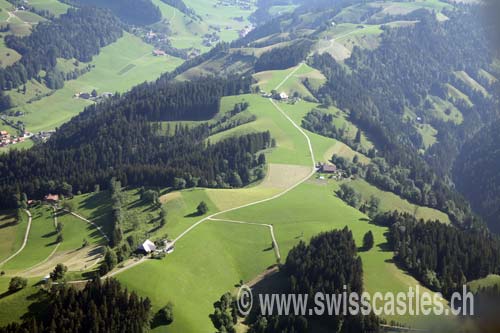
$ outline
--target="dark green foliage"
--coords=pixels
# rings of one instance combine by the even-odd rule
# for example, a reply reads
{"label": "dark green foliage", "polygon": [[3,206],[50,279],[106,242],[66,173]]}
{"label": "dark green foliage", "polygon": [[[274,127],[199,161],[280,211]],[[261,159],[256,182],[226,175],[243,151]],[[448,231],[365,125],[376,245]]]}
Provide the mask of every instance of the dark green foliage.
{"label": "dark green foliage", "polygon": [[374,237],[372,231],[370,230],[364,235],[363,242],[363,248],[366,252],[367,251],[373,248],[374,244]]}
{"label": "dark green foliage", "polygon": [[25,288],[26,287],[28,282],[26,278],[16,276],[11,279],[9,283],[8,291],[12,293],[20,290]]}
{"label": "dark green foliage", "polygon": [[49,294],[49,299],[46,305],[45,315],[32,319],[25,319],[22,324],[14,323],[0,329],[1,333],[48,332],[70,332],[74,333],[99,332],[120,332],[141,333],[149,330],[151,304],[149,300],[138,297],[134,292],[130,293],[122,288],[119,282],[113,279],[106,279],[103,283],[98,279],[87,283],[83,290],[79,291],[71,287],[62,286],[57,288]]}
{"label": "dark green foliage", "polygon": [[463,230],[435,221],[419,221],[411,214],[394,212],[381,214],[374,219],[374,223],[390,227],[390,235],[389,240],[395,252],[395,259],[425,285],[434,290],[438,290],[447,296],[454,291],[461,288],[467,282],[485,277],[489,274],[500,274],[500,240],[486,231],[474,230]]}
{"label": "dark green foliage", "polygon": [[256,153],[271,146],[270,132],[248,134],[241,137],[235,137],[213,144],[206,141],[210,133],[207,124],[191,129],[176,125],[175,135],[164,135],[155,121],[169,119],[192,119],[211,118],[218,110],[220,99],[225,94],[236,94],[242,89],[249,89],[249,79],[232,81],[217,79],[185,83],[171,83],[160,80],[154,84],[145,84],[135,88],[124,96],[116,96],[98,104],[89,107],[82,113],[61,127],[46,144],[38,145],[28,151],[11,151],[0,156],[0,206],[17,207],[16,194],[19,188],[31,198],[41,198],[49,192],[64,193],[64,183],[72,184],[72,191],[86,193],[92,191],[97,183],[102,188],[109,188],[109,178],[116,177],[125,186],[133,185],[163,187],[172,186],[176,178],[183,179],[185,186],[226,187],[237,172],[245,186],[255,178],[246,176],[254,169],[263,166],[258,164]]}
{"label": "dark green foliage", "polygon": [[214,326],[217,330],[217,333],[235,333],[236,331],[234,326],[237,322],[237,310],[236,301],[234,297],[228,292],[221,296],[220,300],[214,303],[215,312],[209,316]]}
{"label": "dark green foliage", "polygon": [[275,48],[262,54],[257,61],[254,68],[256,72],[272,70],[286,69],[295,66],[306,58],[310,51],[313,42],[307,40],[303,40],[288,46],[279,48]]}
{"label": "dark green foliage", "polygon": [[173,308],[173,304],[169,302],[166,306],[160,309],[155,316],[154,320],[160,325],[168,325],[172,323],[174,319]]}
{"label": "dark green foliage", "polygon": [[136,25],[148,25],[160,21],[162,17],[161,12],[158,7],[153,4],[151,0],[67,0],[63,1],[75,6],[93,6],[108,9],[121,20],[126,23]]}
{"label": "dark green foliage", "polygon": [[183,0],[160,0],[163,2],[177,9],[183,13],[187,15],[193,15],[195,14],[193,10],[186,5]]}
{"label": "dark green foliage", "polygon": [[102,276],[106,275],[108,272],[115,268],[118,262],[118,259],[116,254],[114,250],[108,247],[107,247],[105,252],[104,259],[99,269],[99,274]]}
{"label": "dark green foliage", "polygon": [[197,207],[197,214],[199,215],[203,215],[207,213],[208,211],[208,207],[205,201],[202,201]]}
{"label": "dark green foliage", "polygon": [[361,194],[356,191],[355,189],[350,186],[346,184],[341,184],[338,191],[336,193],[339,198],[344,201],[349,205],[355,208],[357,208],[359,205],[361,201]]}
{"label": "dark green foliage", "polygon": [[485,127],[470,141],[463,148],[454,165],[454,179],[457,187],[471,203],[475,211],[480,214],[488,223],[491,230],[500,234],[500,171],[500,121],[496,121]]}
{"label": "dark green foliage", "polygon": [[[289,292],[295,294],[308,294],[309,299],[313,299],[315,294],[319,292],[326,294],[340,294],[345,291],[363,293],[363,275],[361,258],[357,255],[357,249],[351,232],[346,228],[341,231],[337,230],[320,234],[312,238],[308,246],[302,241],[289,252],[283,268],[289,279]],[[377,332],[379,327],[378,317],[372,316],[313,316],[306,317],[300,316],[279,316],[275,315],[262,317],[258,315],[250,326],[249,333],[300,332],[310,332],[311,322],[316,320],[321,322],[320,326],[328,327],[329,331],[336,332]]]}
{"label": "dark green foliage", "polygon": [[41,70],[48,72],[47,83],[50,87],[56,89],[61,87],[63,78],[54,71],[58,58],[70,59],[75,57],[78,61],[85,62],[91,61],[93,56],[99,53],[100,48],[112,43],[122,36],[123,32],[119,21],[107,11],[90,8],[69,9],[67,13],[60,16],[52,21],[42,22],[36,25],[31,34],[24,37],[9,35],[5,36],[5,42],[8,47],[15,50],[21,54],[21,60],[12,65],[0,70],[0,88],[5,89],[11,89],[19,86],[33,78],[37,78]]}
{"label": "dark green foliage", "polygon": [[367,180],[374,180],[379,187],[399,194],[417,204],[437,208],[448,213],[453,222],[469,225],[474,223],[468,204],[446,181],[446,176],[465,133],[471,133],[494,115],[494,103],[476,93],[472,94],[476,111],[460,107],[465,119],[459,131],[455,125],[443,122],[428,113],[429,122],[443,134],[438,139],[439,143],[430,148],[424,158],[419,154],[422,144],[422,138],[411,122],[403,121],[405,108],[427,112],[433,112],[424,106],[428,95],[439,95],[443,84],[450,82],[454,83],[453,71],[466,69],[473,74],[480,68],[489,68],[492,58],[483,28],[478,22],[478,10],[472,9],[466,11],[459,10],[448,14],[451,19],[444,23],[437,22],[432,14],[424,15],[418,24],[412,27],[386,30],[382,36],[382,44],[375,50],[365,50],[354,48],[351,58],[346,61],[352,71],[346,71],[345,67],[337,63],[328,55],[315,56],[312,64],[327,76],[328,82],[320,90],[318,94],[322,101],[334,100],[337,106],[350,112],[351,121],[368,134],[376,144],[379,152],[391,167],[387,180],[368,173]]}
{"label": "dark green foliage", "polygon": [[57,264],[53,271],[50,274],[50,276],[51,280],[56,281],[58,281],[64,279],[64,277],[68,269],[64,264],[58,263],[60,264]]}

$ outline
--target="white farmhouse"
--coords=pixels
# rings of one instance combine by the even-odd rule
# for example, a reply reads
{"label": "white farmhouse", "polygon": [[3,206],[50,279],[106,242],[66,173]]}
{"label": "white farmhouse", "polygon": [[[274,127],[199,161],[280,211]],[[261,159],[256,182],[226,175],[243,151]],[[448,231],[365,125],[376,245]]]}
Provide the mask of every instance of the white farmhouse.
{"label": "white farmhouse", "polygon": [[146,253],[150,253],[156,250],[156,246],[152,241],[148,240],[147,240],[138,248],[141,250],[145,251]]}

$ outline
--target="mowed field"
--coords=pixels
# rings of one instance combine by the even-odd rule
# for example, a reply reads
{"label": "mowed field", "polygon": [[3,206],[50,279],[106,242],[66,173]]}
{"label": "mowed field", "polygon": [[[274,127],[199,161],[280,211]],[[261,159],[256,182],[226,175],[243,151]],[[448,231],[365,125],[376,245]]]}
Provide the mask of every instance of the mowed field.
{"label": "mowed field", "polygon": [[56,91],[51,95],[28,104],[25,96],[15,91],[8,92],[17,106],[14,110],[24,111],[25,115],[22,119],[25,123],[28,131],[35,132],[51,129],[61,125],[93,102],[74,98],[75,93],[84,92],[90,92],[95,88],[99,93],[108,92],[123,92],[142,82],[157,79],[162,73],[172,70],[180,64],[182,60],[168,56],[155,58],[152,54],[153,46],[144,43],[138,38],[125,32],[125,35],[116,42],[103,48],[99,55],[95,56],[92,62],[93,67],[91,71],[74,80],[66,81],[64,88]]}
{"label": "mowed field", "polygon": [[24,237],[28,223],[28,219],[27,215],[23,211],[21,220],[17,222],[15,211],[2,211],[0,215],[0,262],[6,259],[20,248],[23,242]]}
{"label": "mowed field", "polygon": [[4,270],[7,275],[11,275],[31,267],[44,260],[55,250],[57,245],[55,228],[52,213],[52,209],[49,207],[39,207],[31,210],[32,218],[32,223],[26,246],[21,253],[3,265],[0,269]]}
{"label": "mowed field", "polygon": [[[0,279],[0,326],[3,326],[15,320],[19,320],[27,311],[28,307],[42,294],[36,285],[43,277],[51,272],[58,263],[63,263],[68,267],[69,273],[77,278],[81,278],[83,272],[93,269],[102,256],[102,247],[105,243],[104,239],[95,227],[67,213],[58,213],[57,218],[58,222],[63,224],[63,243],[56,243],[57,236],[52,208],[47,206],[39,206],[29,210],[33,218],[26,246],[21,252],[0,267],[1,271],[5,273]],[[0,221],[0,245],[1,261],[20,248],[23,240],[27,225],[28,217],[24,217],[20,224],[13,226],[9,224],[12,219],[10,212],[4,212]],[[27,288],[12,294],[7,293],[8,283],[13,276],[23,276],[30,280]],[[84,239],[89,243],[86,247],[82,246]]]}
{"label": "mowed field", "polygon": [[[277,70],[260,72],[253,75],[253,76],[257,81],[256,85],[262,90],[269,93],[277,87],[279,92],[285,92],[291,96],[296,92],[305,97],[313,97],[310,91],[304,86],[303,82],[306,78],[313,86],[318,87],[322,85],[327,79],[317,70],[307,65],[304,64],[284,70]],[[287,77],[291,78],[280,85]]]}

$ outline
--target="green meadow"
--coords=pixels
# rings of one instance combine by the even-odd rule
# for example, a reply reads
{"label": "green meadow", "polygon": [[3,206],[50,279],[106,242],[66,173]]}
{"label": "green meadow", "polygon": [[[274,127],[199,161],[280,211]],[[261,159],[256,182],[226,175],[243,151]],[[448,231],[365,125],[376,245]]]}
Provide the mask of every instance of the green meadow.
{"label": "green meadow", "polygon": [[56,240],[57,236],[56,235],[52,210],[50,207],[42,206],[31,210],[32,218],[33,216],[32,223],[26,246],[18,255],[6,263],[0,268],[11,275],[15,272],[27,269],[46,259],[55,249],[57,245]]}
{"label": "green meadow", "polygon": [[7,258],[18,250],[21,246],[23,242],[26,230],[28,223],[28,219],[27,215],[23,211],[22,215],[22,219],[20,221],[16,221],[15,211],[2,211],[0,214],[0,262]]}
{"label": "green meadow", "polygon": [[142,82],[154,80],[162,74],[175,68],[181,63],[180,59],[168,56],[155,58],[152,54],[153,46],[144,43],[138,38],[125,32],[125,35],[116,42],[101,49],[101,53],[93,58],[91,71],[74,80],[66,81],[64,88],[56,91],[50,95],[39,100],[29,103],[26,97],[21,92],[13,91],[9,92],[17,106],[14,110],[24,111],[25,115],[22,120],[25,122],[27,130],[34,132],[56,128],[83,110],[86,106],[91,105],[91,101],[73,98],[75,94],[81,92],[90,92],[95,88],[99,93],[108,92],[124,92]]}
{"label": "green meadow", "polygon": [[28,308],[33,307],[33,303],[41,296],[41,294],[36,286],[40,279],[32,278],[28,279],[28,286],[25,288],[12,294],[8,293],[8,287],[11,278],[7,276],[0,276],[0,325],[3,326],[14,321],[21,321],[23,315],[28,312]]}
{"label": "green meadow", "polygon": [[70,9],[70,6],[64,3],[57,0],[29,0],[29,4],[38,10],[46,10],[55,15],[60,15],[66,12],[69,7]]}
{"label": "green meadow", "polygon": [[81,249],[84,239],[89,243],[90,246],[103,244],[103,237],[95,227],[78,218],[77,218],[70,214],[65,212],[59,212],[57,218],[59,223],[63,223],[62,237],[63,235],[63,241],[58,248],[58,252]]}

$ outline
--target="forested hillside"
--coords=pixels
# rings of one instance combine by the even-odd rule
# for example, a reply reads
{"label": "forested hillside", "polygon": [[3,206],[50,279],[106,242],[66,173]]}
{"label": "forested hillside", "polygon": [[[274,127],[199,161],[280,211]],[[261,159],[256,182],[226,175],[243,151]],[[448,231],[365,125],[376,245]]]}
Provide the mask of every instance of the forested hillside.
{"label": "forested hillside", "polygon": [[458,188],[471,203],[473,208],[485,218],[491,230],[496,232],[500,232],[500,133],[500,121],[496,121],[480,130],[478,134],[463,147],[454,166],[454,178]]}
{"label": "forested hillside", "polygon": [[378,215],[374,219],[374,223],[390,227],[389,242],[395,253],[395,258],[401,266],[407,269],[428,287],[441,292],[446,296],[459,289],[468,282],[485,277],[490,274],[500,274],[499,266],[500,260],[500,239],[496,236],[483,231],[475,230],[460,230],[452,226],[448,226],[436,221],[419,221],[409,214],[402,214],[395,212]]}
{"label": "forested hillside", "polygon": [[[18,52],[22,56],[21,60],[10,66],[0,69],[0,87],[5,90],[15,88],[25,83],[32,78],[38,78],[42,70],[49,74],[53,72],[57,64],[57,58],[70,59],[74,58],[79,61],[86,62],[90,61],[94,55],[98,54],[101,48],[117,40],[123,34],[122,25],[112,14],[104,10],[92,8],[84,8],[76,10],[72,9],[52,21],[38,24],[30,35],[23,37],[11,35],[6,36],[5,42],[8,47]],[[62,74],[54,72],[57,77]],[[60,82],[65,78],[61,77]]]}
{"label": "forested hillside", "polygon": [[[437,22],[432,15],[423,15],[421,22],[412,27],[385,30],[380,47],[372,51],[355,48],[351,57],[346,62],[352,70],[351,74],[328,55],[316,56],[312,63],[328,77],[328,82],[320,91],[321,99],[329,105],[333,100],[338,107],[350,110],[352,120],[367,132],[376,141],[379,152],[392,167],[389,177],[401,185],[395,187],[379,184],[383,188],[396,192],[414,202],[444,210],[457,222],[471,219],[467,203],[449,187],[442,175],[449,175],[451,164],[466,136],[483,123],[495,117],[495,100],[475,93],[473,113],[467,105],[461,108],[464,118],[463,124],[458,126],[443,122],[439,117],[425,102],[428,96],[438,94],[452,77],[453,71],[460,70],[467,64],[467,69],[473,72],[488,66],[492,60],[492,54],[487,47],[487,41],[482,27],[477,24],[478,12],[449,13],[452,19],[444,23]],[[418,115],[440,130],[439,143],[430,149],[424,159],[418,152],[422,146],[422,139],[412,123],[404,120],[407,110],[415,109]],[[470,132],[464,132],[462,128],[467,128]],[[408,174],[411,180],[407,182]]]}
{"label": "forested hillside", "polygon": [[162,17],[159,8],[152,3],[151,0],[104,0],[106,1],[98,0],[65,0],[65,2],[74,6],[92,6],[102,8],[106,8],[110,10],[125,23],[137,25],[148,25],[159,21]]}
{"label": "forested hillside", "polygon": [[208,119],[218,111],[220,98],[226,95],[233,95],[249,90],[249,80],[235,80],[212,79],[181,83],[162,82],[140,85],[122,97],[117,96],[97,105],[89,107],[81,114],[60,128],[48,143],[37,146],[28,151],[12,151],[0,157],[1,205],[5,207],[17,206],[20,190],[30,197],[40,198],[49,192],[66,193],[67,184],[71,185],[72,191],[90,192],[96,184],[106,189],[112,176],[117,178],[125,185],[173,186],[176,179],[181,179],[189,187],[199,186],[206,187],[240,187],[258,178],[253,172],[266,162],[263,156],[258,158],[255,154],[271,145],[270,132],[257,133],[229,139],[213,144],[205,141],[212,132],[206,124],[190,129],[181,126],[173,129],[156,122],[162,120],[177,120]]}

